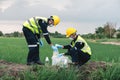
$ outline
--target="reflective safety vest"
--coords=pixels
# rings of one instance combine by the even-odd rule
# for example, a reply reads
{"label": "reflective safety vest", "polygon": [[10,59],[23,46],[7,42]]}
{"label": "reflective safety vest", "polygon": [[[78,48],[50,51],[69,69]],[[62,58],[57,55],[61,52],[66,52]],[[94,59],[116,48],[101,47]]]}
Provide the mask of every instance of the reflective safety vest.
{"label": "reflective safety vest", "polygon": [[40,26],[38,22],[40,19],[41,19],[47,23],[47,18],[41,17],[33,17],[23,23],[23,26],[27,28],[32,31],[32,32],[36,34],[40,34],[42,31]]}
{"label": "reflective safety vest", "polygon": [[85,40],[79,35],[78,36],[75,42],[73,40],[72,43],[72,47],[74,47],[77,42],[83,42],[85,44],[83,48],[81,50],[85,53],[89,53],[87,54],[91,55],[91,50],[89,46]]}

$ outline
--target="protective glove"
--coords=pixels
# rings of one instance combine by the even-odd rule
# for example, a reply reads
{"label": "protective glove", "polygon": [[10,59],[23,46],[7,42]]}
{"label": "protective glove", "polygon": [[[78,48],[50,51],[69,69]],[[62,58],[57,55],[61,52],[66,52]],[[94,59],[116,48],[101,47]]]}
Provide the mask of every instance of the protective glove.
{"label": "protective glove", "polygon": [[58,48],[56,46],[52,45],[51,47],[53,50],[54,51],[58,51]]}
{"label": "protective glove", "polygon": [[54,45],[58,48],[63,48],[63,45],[56,44]]}
{"label": "protective glove", "polygon": [[56,56],[60,57],[64,55],[63,54],[59,54]]}
{"label": "protective glove", "polygon": [[43,42],[40,38],[39,43],[39,44],[42,48],[43,45]]}

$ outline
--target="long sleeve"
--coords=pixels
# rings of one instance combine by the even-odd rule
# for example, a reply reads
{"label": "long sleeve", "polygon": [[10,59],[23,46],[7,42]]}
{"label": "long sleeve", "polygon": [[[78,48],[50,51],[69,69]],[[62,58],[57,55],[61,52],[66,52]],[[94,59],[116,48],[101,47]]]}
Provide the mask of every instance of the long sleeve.
{"label": "long sleeve", "polygon": [[38,22],[40,26],[45,39],[46,39],[47,43],[50,44],[51,44],[51,42],[48,31],[47,29],[48,25],[44,20],[40,19]]}
{"label": "long sleeve", "polygon": [[62,49],[70,49],[71,47],[71,45],[64,45],[64,48]]}

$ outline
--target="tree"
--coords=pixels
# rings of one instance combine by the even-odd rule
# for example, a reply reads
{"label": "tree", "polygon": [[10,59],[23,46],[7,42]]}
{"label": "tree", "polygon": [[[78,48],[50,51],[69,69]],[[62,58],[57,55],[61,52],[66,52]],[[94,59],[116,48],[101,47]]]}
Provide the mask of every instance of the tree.
{"label": "tree", "polygon": [[97,29],[96,27],[95,33],[98,34],[103,34],[104,32],[104,28],[100,27],[98,27]]}
{"label": "tree", "polygon": [[3,34],[1,30],[0,32],[0,36],[3,36]]}
{"label": "tree", "polygon": [[109,23],[109,22],[105,24],[104,27],[104,31],[105,35],[109,38],[113,38],[112,37],[116,31],[115,27],[117,26],[112,23]]}
{"label": "tree", "polygon": [[96,38],[102,39],[100,38],[105,38],[104,32],[105,32],[104,28],[102,27],[98,27],[98,29],[97,27],[95,31],[96,35]]}
{"label": "tree", "polygon": [[120,33],[118,33],[117,36],[117,38],[120,38]]}
{"label": "tree", "polygon": [[56,33],[49,33],[52,37],[57,38],[65,38],[65,35],[62,34],[56,31],[54,32]]}
{"label": "tree", "polygon": [[120,32],[120,26],[119,29],[116,30],[119,32]]}
{"label": "tree", "polygon": [[16,30],[13,34],[13,37],[19,37],[19,34],[21,34],[17,31]]}

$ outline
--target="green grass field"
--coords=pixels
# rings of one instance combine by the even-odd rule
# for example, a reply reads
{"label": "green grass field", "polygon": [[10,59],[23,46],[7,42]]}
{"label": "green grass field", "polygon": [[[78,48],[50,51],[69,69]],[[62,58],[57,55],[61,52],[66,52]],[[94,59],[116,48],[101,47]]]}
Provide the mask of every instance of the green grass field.
{"label": "green grass field", "polygon": [[[98,42],[92,42],[88,41],[88,43],[90,46],[92,50],[92,56],[91,61],[104,61],[109,62],[114,64],[115,62],[115,65],[111,67],[109,67],[107,71],[104,71],[100,69],[95,72],[91,73],[89,76],[90,79],[88,80],[120,80],[119,73],[120,75],[120,63],[119,65],[120,59],[120,46],[113,45],[107,44],[101,44]],[[83,78],[79,77],[78,78],[78,73],[75,72],[72,68],[68,70],[62,69],[56,69],[49,67],[51,68],[41,67],[35,67],[35,70],[37,71],[27,71],[23,74],[22,72],[22,77],[16,79],[16,77],[6,76],[0,77],[0,80],[34,80],[84,80],[84,75],[87,75],[84,73],[79,72],[79,76],[83,76]],[[26,59],[28,51],[27,44],[24,38],[0,38],[0,60],[5,60],[9,62],[12,62],[22,64],[26,64]],[[45,39],[42,39],[44,43],[44,46],[42,47],[40,47],[40,55],[41,59],[44,63],[45,59],[45,57],[48,56],[51,61],[52,51],[52,50],[50,46],[46,43]],[[65,45],[70,43],[70,40],[65,38],[51,38],[51,42],[52,40],[53,44],[57,44],[56,43]],[[59,52],[62,53],[67,51],[68,50],[59,49]]]}
{"label": "green grass field", "polygon": [[[20,63],[24,64],[26,63],[26,59],[28,51],[27,44],[24,38],[0,38],[0,59],[2,59],[12,62]],[[105,61],[109,62],[113,61],[118,62],[120,58],[120,46],[113,45],[107,44],[102,44],[98,43],[88,42],[89,46],[90,45],[92,52],[92,59],[90,60],[99,61]],[[40,47],[40,56],[42,61],[44,62],[45,57],[47,56],[51,59],[52,54],[52,50],[50,46],[47,43],[43,37],[44,46],[42,47]],[[69,39],[57,38],[52,38],[51,40],[55,45],[56,43],[65,45],[70,43],[70,40]],[[65,52],[68,50],[59,49],[59,51],[60,53]]]}

